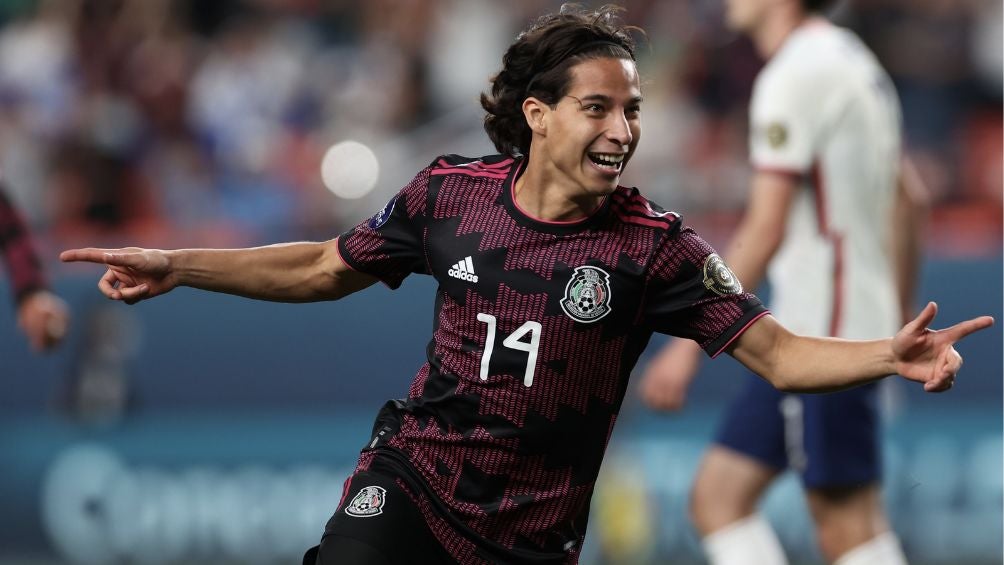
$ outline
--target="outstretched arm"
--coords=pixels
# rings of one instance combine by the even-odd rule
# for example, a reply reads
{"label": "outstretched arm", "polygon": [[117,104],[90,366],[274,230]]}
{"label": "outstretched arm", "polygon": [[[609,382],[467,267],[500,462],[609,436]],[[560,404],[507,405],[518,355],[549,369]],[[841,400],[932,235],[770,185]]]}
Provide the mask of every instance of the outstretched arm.
{"label": "outstretched arm", "polygon": [[942,330],[933,330],[928,327],[938,311],[933,302],[927,305],[917,318],[908,323],[892,338],[864,341],[799,336],[791,333],[770,316],[763,316],[735,341],[729,353],[778,389],[791,392],[831,392],[871,382],[893,374],[899,374],[910,380],[922,383],[926,392],[942,392],[952,387],[963,360],[952,345],[973,332],[990,327],[994,321],[990,316],[983,316],[962,322]]}
{"label": "outstretched arm", "polygon": [[342,261],[337,250],[337,239],[319,243],[309,242],[291,243],[244,249],[205,249],[155,250],[134,248],[118,249],[103,249],[89,248],[64,251],[59,257],[63,262],[82,261],[103,264],[109,267],[98,283],[100,291],[110,299],[123,301],[130,304],[166,293],[178,286],[183,286],[265,300],[283,302],[305,302],[338,299],[378,282],[376,278],[353,270]]}

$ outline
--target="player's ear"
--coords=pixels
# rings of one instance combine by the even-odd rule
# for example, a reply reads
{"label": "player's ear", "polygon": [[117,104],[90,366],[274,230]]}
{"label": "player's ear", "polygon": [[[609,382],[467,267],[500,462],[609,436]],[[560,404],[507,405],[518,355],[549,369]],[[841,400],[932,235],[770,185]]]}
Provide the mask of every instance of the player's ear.
{"label": "player's ear", "polygon": [[522,109],[528,125],[534,134],[542,135],[546,134],[546,129],[547,117],[551,111],[551,107],[535,97],[527,97],[522,104]]}

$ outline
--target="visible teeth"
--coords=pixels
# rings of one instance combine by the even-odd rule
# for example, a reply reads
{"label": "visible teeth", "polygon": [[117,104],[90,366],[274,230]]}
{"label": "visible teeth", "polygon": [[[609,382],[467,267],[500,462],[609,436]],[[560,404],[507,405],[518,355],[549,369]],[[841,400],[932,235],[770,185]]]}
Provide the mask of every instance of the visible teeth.
{"label": "visible teeth", "polygon": [[611,164],[617,164],[623,161],[625,155],[621,154],[609,154],[595,153],[592,155],[599,160],[604,161]]}
{"label": "visible teeth", "polygon": [[598,164],[608,166],[615,167],[621,164],[625,158],[624,154],[616,153],[612,154],[598,153],[590,153],[589,155],[592,160]]}

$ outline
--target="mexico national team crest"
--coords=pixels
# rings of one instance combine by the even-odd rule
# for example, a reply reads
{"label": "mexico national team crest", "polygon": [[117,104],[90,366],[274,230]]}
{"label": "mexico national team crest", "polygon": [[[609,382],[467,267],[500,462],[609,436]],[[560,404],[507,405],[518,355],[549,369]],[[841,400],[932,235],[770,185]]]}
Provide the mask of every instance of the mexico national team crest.
{"label": "mexico national team crest", "polygon": [[598,268],[590,266],[575,267],[574,273],[566,286],[564,297],[561,302],[561,306],[565,313],[574,320],[585,323],[596,322],[611,311],[611,293],[608,273]]}
{"label": "mexico national team crest", "polygon": [[352,499],[346,507],[345,511],[348,515],[356,517],[371,517],[381,514],[385,503],[385,496],[386,492],[384,488],[377,486],[367,486],[360,490],[358,494]]}
{"label": "mexico national team crest", "polygon": [[743,290],[740,282],[721,257],[713,253],[706,258],[703,268],[703,282],[705,287],[719,295],[740,294]]}

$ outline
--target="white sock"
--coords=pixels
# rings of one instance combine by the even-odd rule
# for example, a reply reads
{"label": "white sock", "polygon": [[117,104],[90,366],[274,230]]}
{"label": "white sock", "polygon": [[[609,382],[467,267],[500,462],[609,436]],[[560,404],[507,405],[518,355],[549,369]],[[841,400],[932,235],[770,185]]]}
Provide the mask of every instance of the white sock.
{"label": "white sock", "polygon": [[757,513],[731,524],[706,536],[702,541],[703,547],[711,565],[789,565],[775,532],[766,520]]}
{"label": "white sock", "polygon": [[845,553],[835,561],[833,565],[908,565],[896,535],[891,532],[884,532]]}

